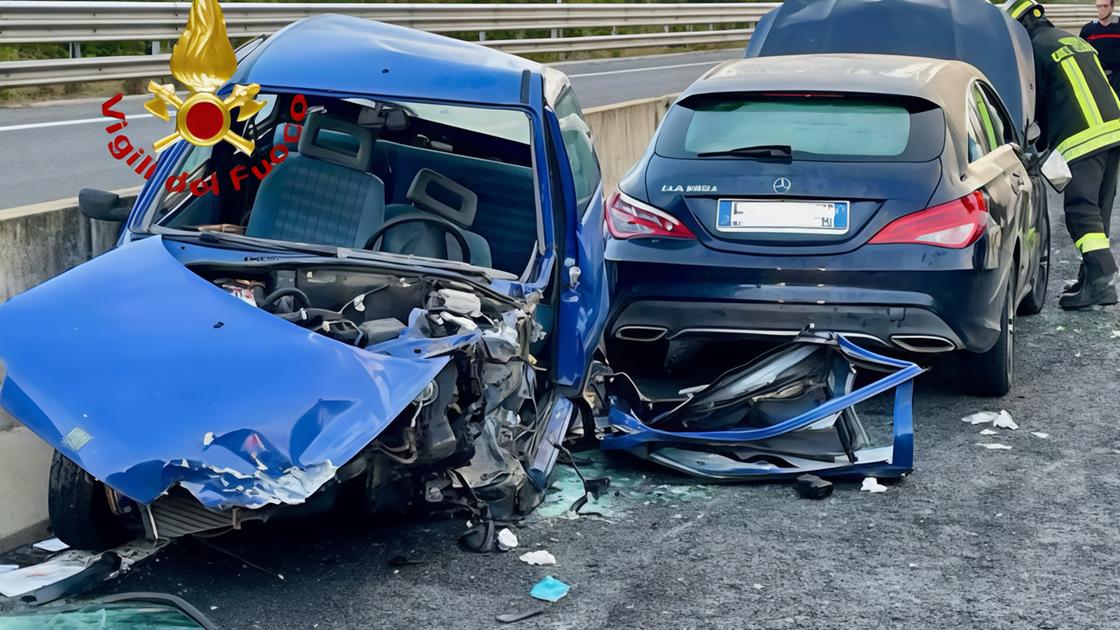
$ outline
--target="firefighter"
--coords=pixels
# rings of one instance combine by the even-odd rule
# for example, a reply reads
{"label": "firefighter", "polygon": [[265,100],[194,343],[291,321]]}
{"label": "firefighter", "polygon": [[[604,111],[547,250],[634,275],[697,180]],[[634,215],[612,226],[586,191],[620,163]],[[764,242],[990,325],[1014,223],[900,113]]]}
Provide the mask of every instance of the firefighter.
{"label": "firefighter", "polygon": [[1038,142],[1040,149],[1048,148],[1061,154],[1069,164],[1072,179],[1065,191],[1065,222],[1082,259],[1082,270],[1077,283],[1068,287],[1058,302],[1063,309],[1072,310],[1117,303],[1117,266],[1109,248],[1108,230],[1120,163],[1120,100],[1109,84],[1093,47],[1083,40],[1056,28],[1045,16],[1043,6],[1033,0],[1011,0],[1003,5],[1011,17],[1019,21],[1029,33],[1034,53],[1037,97],[1036,119],[1043,132]]}
{"label": "firefighter", "polygon": [[1080,32],[1080,37],[1088,42],[1096,49],[1103,68],[1114,90],[1120,92],[1120,34],[1120,21],[1113,14],[1115,10],[1115,0],[1095,0],[1095,7],[1099,18],[1092,21],[1083,26]]}

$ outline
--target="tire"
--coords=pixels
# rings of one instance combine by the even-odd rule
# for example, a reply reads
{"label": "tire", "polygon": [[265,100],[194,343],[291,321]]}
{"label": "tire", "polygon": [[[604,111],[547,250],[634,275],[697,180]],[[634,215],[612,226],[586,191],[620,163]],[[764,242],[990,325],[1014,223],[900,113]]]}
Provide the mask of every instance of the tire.
{"label": "tire", "polygon": [[48,513],[52,530],[61,541],[76,549],[99,551],[120,545],[133,538],[134,531],[129,527],[127,517],[119,516],[112,512],[105,486],[64,456],[55,451],[50,472],[48,495]]}
{"label": "tire", "polygon": [[1050,250],[1051,246],[1050,225],[1048,216],[1044,212],[1042,221],[1039,228],[1040,234],[1040,255],[1037,270],[1032,285],[1031,291],[1024,298],[1018,308],[1018,314],[1025,316],[1038,315],[1043,309],[1047,298],[1050,266]]}
{"label": "tire", "polygon": [[1008,281],[1001,319],[1001,333],[994,346],[985,353],[967,353],[961,357],[961,388],[968,394],[984,397],[999,397],[1010,393],[1014,376],[1014,337],[1016,309],[1014,303],[1015,274],[1012,274]]}

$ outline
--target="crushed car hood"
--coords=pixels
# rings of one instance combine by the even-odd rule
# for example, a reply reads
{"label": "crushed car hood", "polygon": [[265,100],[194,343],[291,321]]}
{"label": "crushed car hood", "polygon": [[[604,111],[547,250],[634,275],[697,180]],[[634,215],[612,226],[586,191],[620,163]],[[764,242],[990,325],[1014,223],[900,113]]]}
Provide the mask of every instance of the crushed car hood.
{"label": "crushed car hood", "polygon": [[449,360],[444,356],[396,357],[360,350],[288,323],[232,296],[184,267],[168,250],[178,244],[153,237],[110,252],[0,305],[0,365],[4,366],[0,405],[54,448],[113,489],[144,505],[179,483],[209,508],[257,507],[273,503],[300,503],[333,477],[335,471],[371,442],[431,381]]}

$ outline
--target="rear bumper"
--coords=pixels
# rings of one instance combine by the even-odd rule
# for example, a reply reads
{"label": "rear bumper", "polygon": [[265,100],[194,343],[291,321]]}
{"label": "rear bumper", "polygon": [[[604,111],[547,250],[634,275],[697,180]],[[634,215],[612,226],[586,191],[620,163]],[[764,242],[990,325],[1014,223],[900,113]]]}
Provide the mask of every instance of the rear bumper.
{"label": "rear bumper", "polygon": [[872,340],[883,346],[907,352],[941,352],[960,349],[981,353],[991,348],[999,337],[1003,295],[1011,265],[1001,265],[981,251],[888,245],[862,248],[847,254],[830,257],[715,255],[698,245],[675,245],[680,251],[612,240],[608,242],[607,267],[612,299],[607,338],[675,339],[694,334],[789,338],[805,328],[841,332],[854,340]]}
{"label": "rear bumper", "polygon": [[688,302],[644,299],[632,302],[622,310],[612,324],[609,332],[615,338],[633,341],[677,340],[696,335],[777,338],[793,337],[806,328],[843,333],[853,340],[872,341],[883,346],[894,347],[913,352],[942,352],[964,348],[965,344],[953,328],[933,312],[920,307],[908,306],[829,305],[735,302]]}

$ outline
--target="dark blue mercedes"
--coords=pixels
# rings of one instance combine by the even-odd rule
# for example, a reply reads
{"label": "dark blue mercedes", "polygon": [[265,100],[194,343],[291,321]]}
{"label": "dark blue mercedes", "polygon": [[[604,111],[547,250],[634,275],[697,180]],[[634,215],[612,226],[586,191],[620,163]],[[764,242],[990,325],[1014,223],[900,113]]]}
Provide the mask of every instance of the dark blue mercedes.
{"label": "dark blue mercedes", "polygon": [[[605,210],[609,235],[606,252],[613,301],[605,341],[612,368],[630,373],[649,398],[678,397],[701,373],[718,371],[740,361],[739,343],[791,336],[806,328],[831,330],[906,354],[960,352],[963,388],[978,395],[1006,395],[1012,384],[1014,316],[1041,311],[1046,296],[1049,227],[1037,156],[1024,148],[1035,128],[1028,118],[1033,106],[1028,58],[1021,63],[1015,51],[1021,43],[995,8],[979,14],[1006,32],[1004,39],[989,37],[1012,60],[995,80],[965,61],[908,55],[855,53],[765,56],[723,63],[699,79],[672,105],[642,158],[623,179]],[[781,25],[781,14],[769,20],[770,40],[786,44],[775,32]],[[952,26],[956,17],[946,8],[940,16]],[[801,31],[806,46],[821,42]],[[835,6],[876,4],[856,0]]]}

